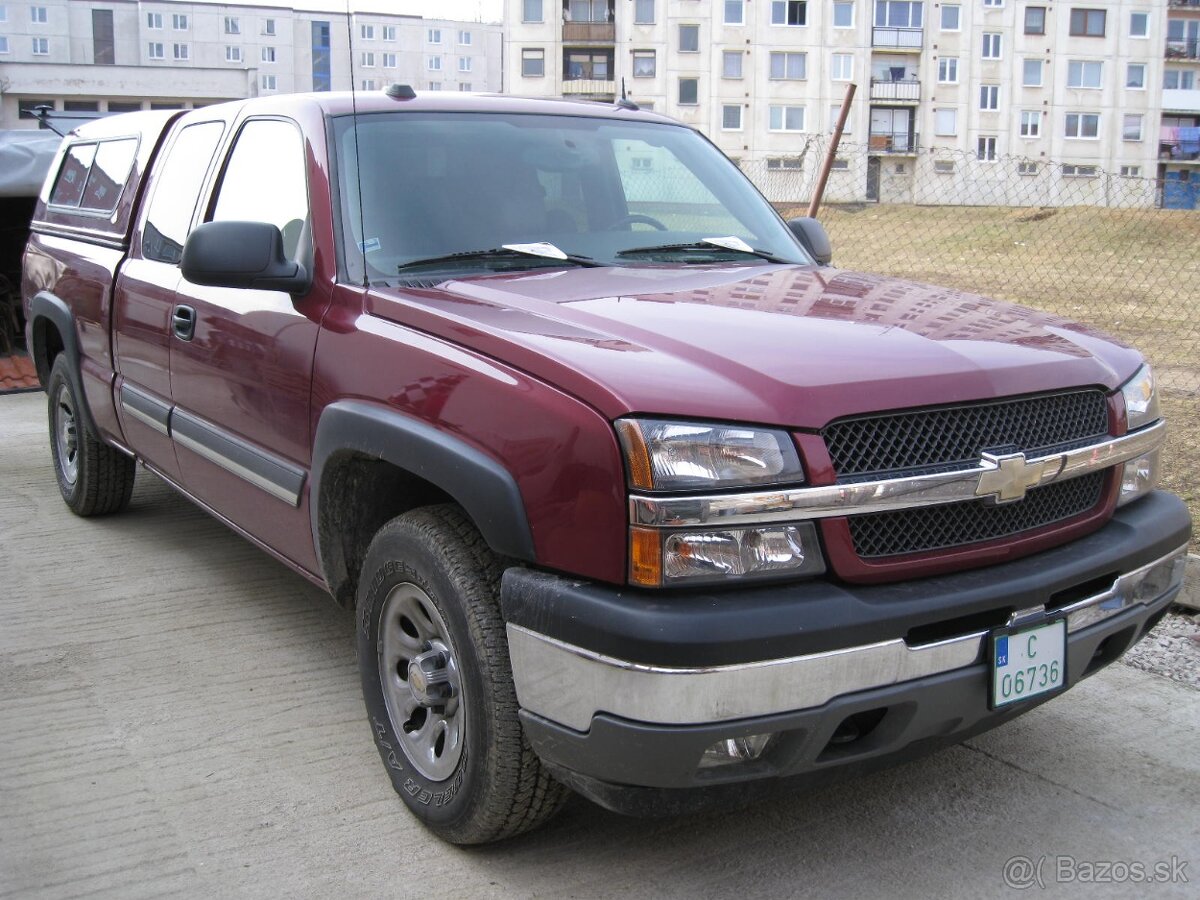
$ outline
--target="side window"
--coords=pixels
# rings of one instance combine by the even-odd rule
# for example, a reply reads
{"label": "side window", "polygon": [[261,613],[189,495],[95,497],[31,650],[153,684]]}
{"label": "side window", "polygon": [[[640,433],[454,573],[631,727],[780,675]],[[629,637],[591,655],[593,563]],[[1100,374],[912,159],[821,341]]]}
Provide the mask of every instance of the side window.
{"label": "side window", "polygon": [[172,264],[179,263],[203,181],[224,129],[221,122],[207,122],[186,127],[181,131],[172,147],[159,176],[149,208],[142,244],[144,258]]}
{"label": "side window", "polygon": [[100,142],[80,204],[83,209],[107,212],[114,210],[131,172],[139,142],[133,138]]}
{"label": "side window", "polygon": [[289,258],[295,258],[308,218],[305,148],[300,132],[293,124],[278,120],[251,120],[241,129],[223,176],[212,217],[213,221],[230,220],[267,222],[278,227],[283,235],[285,252]]}
{"label": "side window", "polygon": [[97,145],[93,143],[75,145],[68,150],[50,197],[50,205],[77,207],[83,195],[88,173],[96,153]]}

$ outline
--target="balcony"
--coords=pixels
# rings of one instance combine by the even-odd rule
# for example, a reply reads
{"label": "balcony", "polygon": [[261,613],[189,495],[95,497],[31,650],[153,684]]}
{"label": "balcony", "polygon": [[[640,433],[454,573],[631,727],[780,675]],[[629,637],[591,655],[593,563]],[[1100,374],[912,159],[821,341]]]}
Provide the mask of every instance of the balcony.
{"label": "balcony", "polygon": [[920,101],[920,81],[915,79],[880,79],[872,78],[870,84],[870,99],[894,102],[916,103]]}
{"label": "balcony", "polygon": [[611,44],[615,42],[615,25],[611,22],[563,22],[562,38],[564,42],[579,43],[607,43]]}
{"label": "balcony", "polygon": [[923,29],[916,28],[884,27],[876,26],[872,28],[872,46],[878,48],[920,51],[923,44]]}
{"label": "balcony", "polygon": [[615,80],[605,80],[576,78],[562,81],[562,96],[577,96],[581,95],[610,97],[615,95],[616,89]]}
{"label": "balcony", "polygon": [[1165,50],[1165,58],[1169,60],[1200,60],[1200,40],[1194,39],[1186,40],[1167,40]]}
{"label": "balcony", "polygon": [[1174,162],[1195,162],[1200,161],[1200,142],[1164,141],[1159,142],[1159,160]]}
{"label": "balcony", "polygon": [[1200,9],[1200,0],[1169,0],[1169,6],[1172,8],[1193,8]]}
{"label": "balcony", "polygon": [[869,133],[868,154],[891,154],[916,155],[919,142],[919,135],[914,132],[879,132],[873,131]]}
{"label": "balcony", "polygon": [[1162,100],[1161,107],[1164,112],[1173,113],[1195,114],[1200,112],[1200,90],[1190,89],[1163,89],[1162,94]]}

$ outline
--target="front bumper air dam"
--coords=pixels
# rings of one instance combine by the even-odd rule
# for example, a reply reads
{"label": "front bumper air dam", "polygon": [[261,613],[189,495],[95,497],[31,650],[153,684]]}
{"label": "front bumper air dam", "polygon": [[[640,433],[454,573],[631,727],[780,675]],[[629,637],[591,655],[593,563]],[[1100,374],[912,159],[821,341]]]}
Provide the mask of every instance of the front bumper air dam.
{"label": "front bumper air dam", "polygon": [[[1066,546],[987,569],[894,585],[846,586],[817,582],[703,594],[627,591],[520,569],[507,572],[502,593],[521,716],[535,751],[565,782],[602,805],[620,812],[668,814],[710,805],[746,802],[758,788],[775,788],[779,781],[824,783],[953,744],[1009,720],[1048,699],[1044,696],[995,711],[988,709],[987,629],[1011,621],[1034,625],[1049,613],[1068,616],[1068,687],[1116,659],[1156,623],[1179,590],[1190,524],[1185,505],[1172,495],[1157,492],[1123,509],[1101,531]],[[766,733],[774,735],[760,759],[701,769],[703,751],[722,740]],[[1150,570],[1159,575],[1153,597],[1137,586]],[[847,720],[865,726],[861,734],[847,741]],[[912,633],[937,638],[912,645],[903,639]],[[763,649],[781,646],[791,651],[767,655]],[[753,644],[760,648],[757,659],[744,655]],[[952,631],[938,635],[942,622]],[[612,652],[622,642],[628,652]]]}

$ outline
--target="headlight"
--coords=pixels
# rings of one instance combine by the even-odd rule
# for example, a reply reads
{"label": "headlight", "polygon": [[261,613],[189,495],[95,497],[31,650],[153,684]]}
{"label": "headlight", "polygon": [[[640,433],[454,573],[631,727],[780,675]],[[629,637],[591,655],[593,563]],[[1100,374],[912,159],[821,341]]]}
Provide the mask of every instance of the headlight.
{"label": "headlight", "polygon": [[739,426],[629,418],[618,420],[615,424],[625,455],[630,486],[646,491],[698,490],[803,481],[803,473],[795,447],[787,432]]}
{"label": "headlight", "polygon": [[797,523],[734,529],[671,531],[638,527],[631,528],[631,558],[630,581],[639,586],[656,587],[687,583],[720,583],[734,580],[821,575],[826,570],[812,522]]}
{"label": "headlight", "polygon": [[1158,420],[1161,416],[1155,382],[1151,368],[1147,365],[1143,365],[1134,376],[1121,387],[1126,409],[1128,427],[1131,431]]}

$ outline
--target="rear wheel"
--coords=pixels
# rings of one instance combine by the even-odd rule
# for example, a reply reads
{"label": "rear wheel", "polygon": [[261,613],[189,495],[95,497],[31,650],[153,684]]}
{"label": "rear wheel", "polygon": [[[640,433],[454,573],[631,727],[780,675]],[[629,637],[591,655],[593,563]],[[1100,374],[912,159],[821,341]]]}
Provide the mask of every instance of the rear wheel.
{"label": "rear wheel", "polygon": [[358,652],[364,697],[376,743],[394,786],[411,811],[439,837],[457,844],[479,844],[506,838],[537,827],[557,812],[568,792],[548,775],[531,749],[519,721],[504,626],[499,609],[500,562],[458,506],[436,506],[408,512],[385,525],[373,540],[361,572],[358,605]]}
{"label": "rear wheel", "polygon": [[52,366],[47,389],[51,451],[57,479],[63,498],[71,510],[82,517],[119,512],[128,505],[132,492],[136,470],[136,461],[104,443],[89,429],[83,416],[80,400],[74,389],[65,355],[60,353]]}

